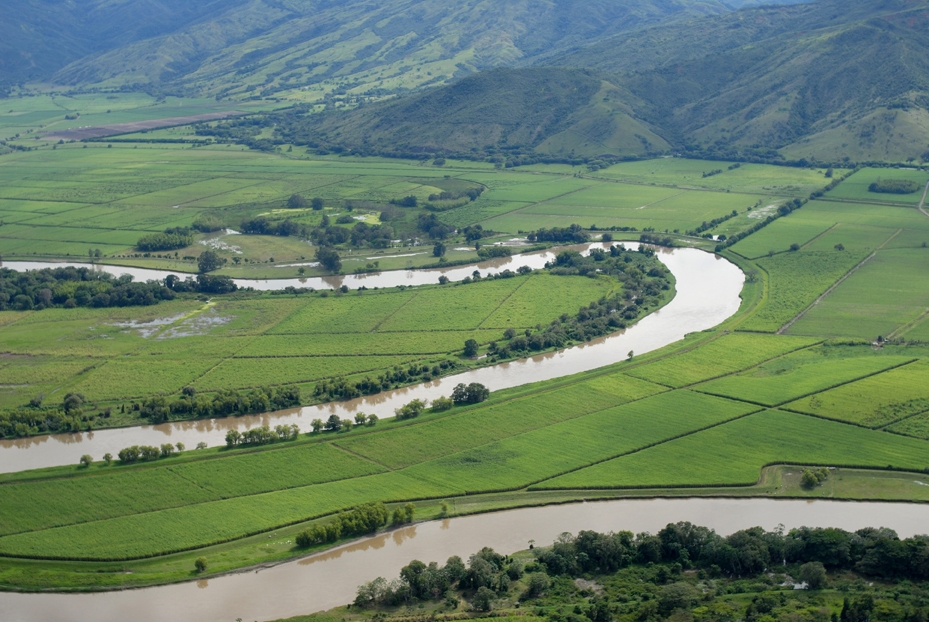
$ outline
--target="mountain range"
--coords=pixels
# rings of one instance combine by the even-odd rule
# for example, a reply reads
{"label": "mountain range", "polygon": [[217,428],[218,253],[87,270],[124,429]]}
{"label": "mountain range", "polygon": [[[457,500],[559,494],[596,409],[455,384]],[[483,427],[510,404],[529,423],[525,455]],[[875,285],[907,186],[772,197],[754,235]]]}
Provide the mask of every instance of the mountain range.
{"label": "mountain range", "polygon": [[208,0],[191,4],[168,0],[10,0],[8,17],[0,27],[0,84],[43,82],[79,88],[137,89],[217,98],[332,103],[323,114],[310,105],[270,118],[280,139],[381,153],[440,153],[509,158],[535,155],[564,158],[619,157],[678,152],[712,156],[864,161],[913,159],[929,153],[929,0],[831,0],[766,2],[750,0],[461,0]]}

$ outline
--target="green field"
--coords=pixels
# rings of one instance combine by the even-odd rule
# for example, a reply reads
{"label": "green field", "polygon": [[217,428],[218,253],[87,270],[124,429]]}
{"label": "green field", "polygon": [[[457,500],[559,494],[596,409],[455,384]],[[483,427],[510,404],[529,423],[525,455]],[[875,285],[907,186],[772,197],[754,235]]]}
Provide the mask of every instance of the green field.
{"label": "green field", "polygon": [[929,368],[925,361],[919,361],[849,384],[786,404],[785,408],[857,424],[869,427],[881,427],[905,417],[929,410],[929,388],[924,381]]}
{"label": "green field", "polygon": [[[626,494],[779,494],[761,476],[766,465],[789,463],[921,471],[929,465],[927,351],[929,300],[924,289],[929,221],[910,201],[871,196],[861,185],[875,175],[918,175],[922,172],[864,169],[830,192],[722,251],[748,274],[740,311],[723,325],[605,369],[501,391],[482,404],[336,433],[301,434],[299,440],[253,449],[207,449],[137,465],[66,467],[0,477],[0,585],[15,587],[129,586],[190,579],[193,558],[207,556],[216,572],[300,556],[292,537],[309,523],[363,502],[417,503],[417,517],[437,517],[444,499],[463,512]],[[209,247],[231,260],[219,274],[260,278],[323,274],[309,264],[317,248],[298,236],[199,234],[192,247],[145,258],[131,248],[140,235],[212,217],[232,228],[260,214],[317,228],[324,217],[392,226],[397,236],[386,248],[339,244],[344,273],[377,261],[379,269],[405,269],[434,263],[433,241],[416,223],[431,214],[454,229],[481,223],[489,244],[545,227],[630,227],[676,238],[674,243],[712,250],[719,241],[683,236],[686,231],[736,211],[738,215],[700,233],[732,236],[775,213],[780,204],[824,188],[826,170],[665,158],[617,164],[597,171],[561,164],[496,169],[491,162],[389,160],[318,155],[303,148],[269,154],[223,144],[203,146],[138,141],[193,136],[180,127],[103,143],[61,145],[0,156],[0,254],[4,259],[82,257],[99,247],[104,262],[194,271],[193,257]],[[72,390],[118,412],[94,425],[132,425],[142,420],[118,407],[157,394],[173,396],[188,384],[203,392],[284,384],[299,384],[307,401],[320,381],[343,375],[351,380],[408,367],[454,371],[485,363],[461,356],[464,341],[502,342],[504,329],[534,330],[622,290],[611,278],[562,277],[540,273],[461,285],[282,295],[248,293],[199,299],[191,295],[150,307],[0,312],[0,408],[20,407],[42,392],[52,401]],[[436,213],[422,207],[432,194],[483,186],[481,197]],[[449,261],[476,260],[475,246],[453,230],[446,239]],[[292,193],[324,199],[324,210],[284,208]],[[863,476],[851,496],[873,494],[889,471]],[[142,102],[126,100],[120,111],[92,113],[124,120]],[[881,498],[924,498],[895,484]],[[417,196],[418,207],[390,207],[389,200]],[[30,573],[28,564],[47,564],[41,576]],[[81,560],[59,565],[32,558]],[[616,232],[616,238],[636,239],[638,232]],[[894,341],[873,347],[878,334]]]}
{"label": "green field", "polygon": [[871,431],[785,412],[766,411],[729,423],[539,484],[537,488],[662,487],[706,485],[747,485],[756,482],[763,465],[786,462],[804,464],[812,462],[831,465],[871,467],[894,467],[920,471],[929,465],[929,444],[878,431]]}
{"label": "green field", "polygon": [[[924,189],[929,180],[929,176],[926,172],[914,169],[892,168],[865,168],[856,173],[838,187],[828,193],[827,198],[858,200],[869,202],[904,203],[915,205],[920,201]],[[879,180],[907,180],[915,182],[919,187],[919,191],[909,194],[886,194],[869,191],[869,186]]]}
{"label": "green field", "polygon": [[367,373],[374,376],[397,365],[452,359],[457,361],[467,338],[483,344],[502,340],[505,328],[522,330],[549,323],[563,313],[574,314],[579,307],[619,290],[619,284],[610,280],[535,274],[525,277],[407,290],[357,291],[343,296],[261,297],[223,299],[206,305],[200,302],[177,300],[154,307],[0,312],[0,342],[14,363],[4,374],[0,406],[16,408],[39,394],[51,395],[77,391],[95,402],[120,404],[147,396],[176,394],[187,384],[206,391],[295,383],[309,385],[321,379]]}

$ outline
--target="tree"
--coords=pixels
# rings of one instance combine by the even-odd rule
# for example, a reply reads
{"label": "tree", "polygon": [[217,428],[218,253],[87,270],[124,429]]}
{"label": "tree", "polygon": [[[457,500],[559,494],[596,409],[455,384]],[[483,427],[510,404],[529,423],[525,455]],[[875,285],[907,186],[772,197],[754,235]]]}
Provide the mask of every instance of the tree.
{"label": "tree", "polygon": [[242,439],[241,433],[233,429],[234,430],[229,430],[225,436],[225,440],[227,447],[231,448],[234,447],[240,443]]}
{"label": "tree", "polygon": [[437,242],[434,246],[433,251],[433,257],[443,257],[446,253],[446,248],[445,244],[441,242]]}
{"label": "tree", "polygon": [[311,206],[314,211],[319,211],[323,209],[324,205],[323,199],[318,197],[314,197],[311,202]]}
{"label": "tree", "polygon": [[472,605],[475,610],[485,612],[490,611],[492,607],[492,603],[495,597],[495,593],[488,588],[481,586],[476,592],[472,600]]}
{"label": "tree", "polygon": [[207,560],[203,557],[198,557],[195,561],[195,568],[198,573],[202,573],[206,571],[208,567]]}
{"label": "tree", "polygon": [[795,252],[800,250],[801,246],[797,243],[792,243],[789,248],[790,248],[790,251]]}
{"label": "tree", "polygon": [[822,589],[826,584],[826,571],[823,564],[818,561],[814,561],[803,564],[800,569],[799,576],[801,582],[806,583],[808,589]]}
{"label": "tree", "polygon": [[477,383],[470,383],[468,386],[461,383],[453,389],[451,397],[455,404],[471,404],[483,402],[489,397],[490,391],[483,384]]}
{"label": "tree", "polygon": [[402,420],[414,418],[418,417],[424,410],[426,406],[425,402],[419,399],[415,399],[407,404],[395,410],[396,419]]}
{"label": "tree", "polygon": [[112,454],[108,452],[104,454],[103,459],[104,462],[106,466],[107,466],[111,465],[113,458]]}
{"label": "tree", "polygon": [[463,352],[465,356],[469,357],[473,357],[477,355],[479,349],[479,345],[477,341],[473,339],[469,339],[465,341],[464,348]]}
{"label": "tree", "polygon": [[198,258],[198,269],[200,273],[205,273],[217,270],[225,263],[225,259],[221,257],[215,252],[207,249],[206,251],[202,252]]}
{"label": "tree", "polygon": [[444,275],[441,275],[438,280],[438,281],[440,285],[444,285],[448,283],[450,281],[448,277]]}
{"label": "tree", "polygon": [[357,412],[354,417],[355,424],[360,426],[365,424],[367,419],[367,415],[362,412]]}
{"label": "tree", "polygon": [[299,194],[292,194],[289,198],[287,204],[288,208],[295,209],[304,208],[307,206],[307,202],[305,198]]}
{"label": "tree", "polygon": [[376,425],[379,419],[377,415],[375,414],[369,414],[366,421],[365,425],[372,427]]}
{"label": "tree", "polygon": [[328,419],[325,425],[325,429],[329,431],[337,431],[341,429],[342,425],[342,420],[336,414],[332,414]]}
{"label": "tree", "polygon": [[342,265],[339,253],[330,247],[322,246],[317,249],[315,255],[317,260],[327,269],[331,272],[338,273],[341,269]]}
{"label": "tree", "polygon": [[81,456],[80,461],[80,465],[85,468],[89,467],[92,464],[93,460],[92,456],[86,454]]}
{"label": "tree", "polygon": [[314,433],[320,433],[323,428],[323,421],[318,418],[312,421],[311,424]]}
{"label": "tree", "polygon": [[446,411],[450,409],[454,406],[454,401],[450,398],[442,396],[433,400],[431,408],[432,412],[442,412]]}

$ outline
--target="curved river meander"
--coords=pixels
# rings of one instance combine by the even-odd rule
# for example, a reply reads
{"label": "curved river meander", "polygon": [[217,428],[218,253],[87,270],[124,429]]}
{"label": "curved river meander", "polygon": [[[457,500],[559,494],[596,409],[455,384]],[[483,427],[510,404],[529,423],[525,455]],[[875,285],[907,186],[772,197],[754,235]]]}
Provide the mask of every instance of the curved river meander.
{"label": "curved river meander", "polygon": [[669,522],[685,520],[716,529],[722,535],[757,525],[771,530],[782,523],[787,529],[803,526],[831,526],[852,530],[880,524],[897,530],[902,538],[925,532],[929,506],[879,503],[851,503],[797,500],[696,498],[692,499],[636,499],[530,508],[424,523],[378,535],[307,558],[264,569],[195,582],[135,590],[90,594],[30,594],[0,593],[0,611],[5,622],[70,622],[76,620],[154,622],[193,622],[278,619],[317,611],[352,602],[358,585],[380,576],[394,578],[411,559],[443,563],[451,554],[465,558],[487,545],[504,554],[527,548],[530,538],[541,544],[551,543],[561,532],[578,530],[655,532]]}
{"label": "curved river meander", "polygon": [[[132,445],[159,445],[165,442],[183,442],[188,448],[204,442],[211,446],[223,444],[226,432],[232,428],[242,430],[261,425],[296,424],[307,431],[313,418],[326,419],[332,412],[346,418],[358,411],[377,414],[380,418],[393,416],[394,409],[416,398],[428,400],[451,393],[452,387],[461,382],[481,382],[493,391],[560,377],[601,367],[625,359],[630,350],[641,355],[679,340],[689,333],[712,328],[738,311],[744,276],[735,265],[712,254],[694,249],[677,249],[661,252],[659,256],[677,278],[676,295],[670,303],[628,329],[582,345],[525,359],[477,369],[426,383],[352,400],[258,415],[94,431],[80,434],[63,434],[0,442],[0,472],[6,472],[77,463],[83,453],[98,457]],[[407,284],[436,283],[440,273],[459,280],[479,269],[483,275],[524,265],[539,269],[555,255],[551,251],[515,256],[496,261],[441,271],[388,272],[364,277],[368,287],[390,287],[405,279]],[[49,266],[5,261],[4,266],[19,269]],[[140,278],[162,278],[169,273],[140,273],[137,268],[134,275]],[[275,281],[255,281],[242,284],[267,287]],[[106,270],[121,274],[123,268],[106,266]],[[283,288],[291,281],[282,281],[277,284]]]}
{"label": "curved river meander", "polygon": [[[505,553],[525,548],[530,539],[546,544],[565,531],[602,530],[656,531],[668,522],[684,520],[714,528],[722,534],[757,525],[764,527],[833,526],[852,530],[867,526],[888,526],[904,537],[924,532],[929,516],[929,506],[879,503],[855,503],[792,500],[696,498],[692,499],[634,499],[530,508],[430,522],[393,531],[300,560],[208,580],[144,589],[91,594],[30,594],[0,593],[0,610],[7,621],[133,620],[144,621],[267,620],[318,611],[352,601],[357,585],[380,576],[393,578],[410,559],[442,562],[451,555],[466,557],[484,545]],[[99,431],[82,434],[48,436],[0,443],[0,472],[74,463],[84,452],[98,456],[131,445],[181,441],[190,446],[202,441],[220,445],[227,430],[294,422],[305,430],[312,419],[335,413],[345,417],[359,410],[389,417],[395,408],[415,398],[430,399],[447,394],[457,382],[480,382],[496,390],[559,377],[622,361],[630,349],[639,354],[661,348],[691,333],[714,327],[738,311],[744,274],[728,261],[695,249],[662,250],[660,257],[677,278],[677,295],[668,305],[626,330],[583,345],[522,360],[486,367],[443,379],[348,402],[322,405],[254,416]],[[477,268],[484,274],[526,265],[539,269],[553,255],[546,251],[463,267],[329,278],[238,282],[261,290],[292,286],[320,288],[434,284],[440,274],[460,280]],[[115,274],[130,273],[137,278],[163,278],[167,272],[97,266]],[[42,268],[50,264],[7,262],[3,265],[17,269]]]}

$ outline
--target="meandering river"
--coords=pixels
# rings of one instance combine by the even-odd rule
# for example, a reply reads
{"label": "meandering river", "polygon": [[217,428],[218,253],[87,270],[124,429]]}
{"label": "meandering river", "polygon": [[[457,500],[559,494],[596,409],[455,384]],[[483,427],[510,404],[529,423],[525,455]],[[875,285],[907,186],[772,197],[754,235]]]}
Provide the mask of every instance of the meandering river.
{"label": "meandering river", "polygon": [[530,508],[423,523],[365,539],[314,556],[265,569],[235,574],[208,580],[145,589],[89,594],[32,594],[0,593],[0,616],[6,622],[71,622],[75,620],[154,622],[197,622],[276,619],[309,613],[352,602],[358,585],[381,576],[392,580],[411,559],[443,563],[452,554],[467,557],[485,545],[506,554],[527,548],[530,539],[547,546],[562,532],[579,530],[656,532],[666,524],[683,520],[713,528],[722,535],[757,525],[771,530],[781,524],[787,528],[832,526],[852,530],[868,526],[883,526],[895,529],[902,538],[928,531],[929,505],[790,500],[693,498],[679,499],[624,500]]}
{"label": "meandering river", "polygon": [[[345,419],[359,411],[376,414],[381,418],[393,416],[394,410],[413,399],[431,400],[450,393],[455,384],[478,382],[495,391],[591,370],[624,360],[631,350],[640,355],[680,340],[687,334],[715,327],[738,310],[744,275],[734,264],[713,254],[694,249],[660,250],[659,257],[676,277],[676,294],[673,300],[660,310],[647,316],[630,328],[581,345],[520,360],[481,368],[429,382],[353,400],[250,416],[171,423],[160,425],[101,430],[77,434],[61,434],[0,441],[0,473],[77,463],[81,455],[89,454],[98,459],[106,453],[116,454],[126,446],[183,442],[189,449],[202,441],[211,446],[223,444],[226,432],[231,429],[243,430],[263,425],[295,424],[307,431],[313,419],[325,419],[334,413]],[[410,285],[437,282],[437,274],[443,273],[451,279],[463,279],[476,269],[487,274],[526,265],[538,269],[555,256],[553,251],[515,256],[494,261],[440,271],[387,272],[361,277],[338,277],[346,279],[364,279],[369,287],[391,287],[401,280]],[[51,265],[25,262],[4,262],[4,266],[20,270],[47,267]],[[136,278],[164,278],[168,273],[135,269]],[[281,288],[293,283],[286,281],[249,281],[241,284],[252,286],[274,284]],[[99,269],[118,274],[132,269],[97,265]],[[574,248],[585,251],[597,244]],[[318,287],[309,280],[304,286]]]}

